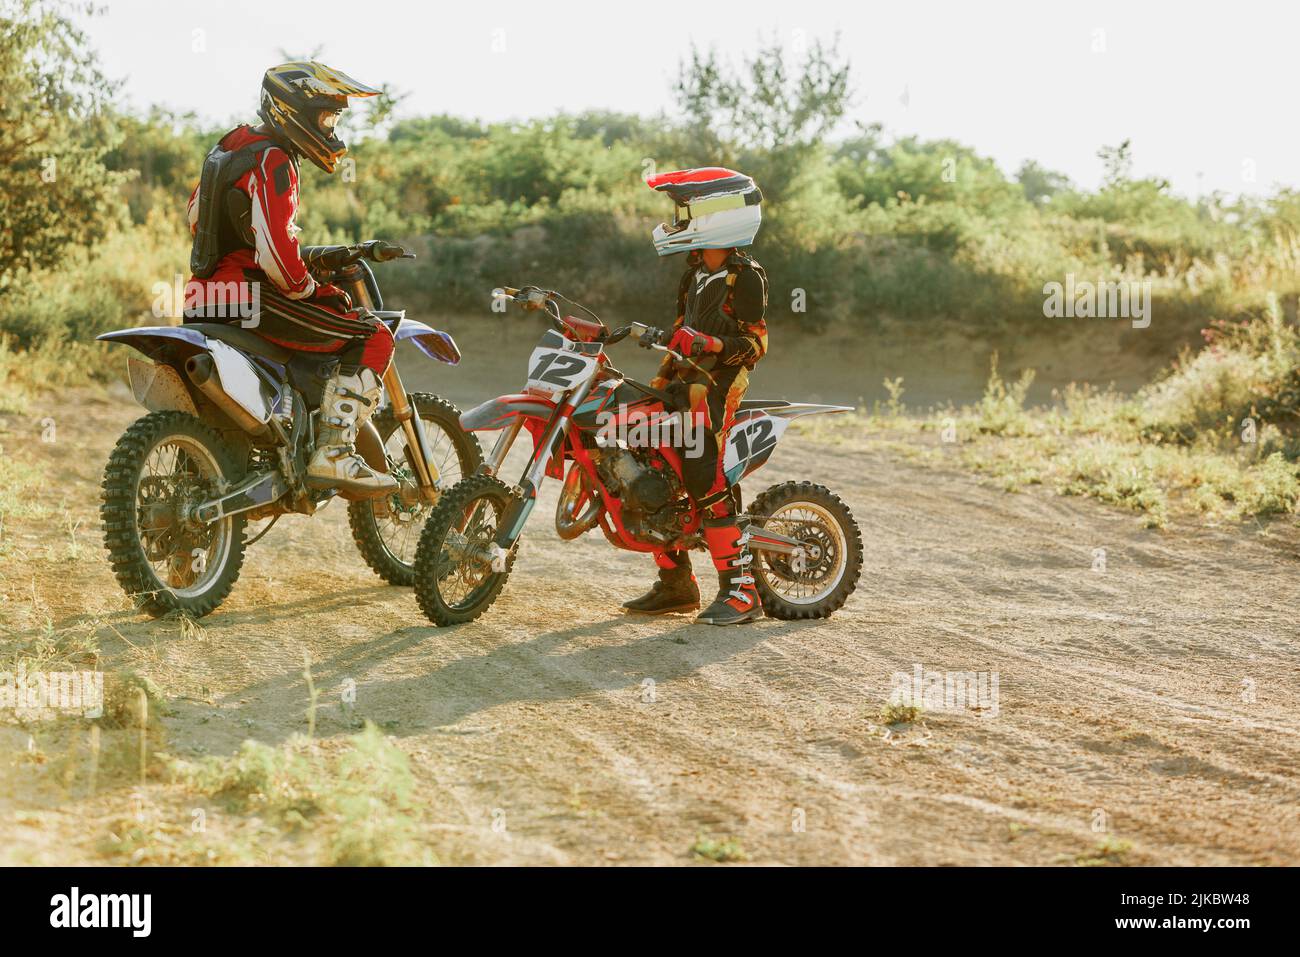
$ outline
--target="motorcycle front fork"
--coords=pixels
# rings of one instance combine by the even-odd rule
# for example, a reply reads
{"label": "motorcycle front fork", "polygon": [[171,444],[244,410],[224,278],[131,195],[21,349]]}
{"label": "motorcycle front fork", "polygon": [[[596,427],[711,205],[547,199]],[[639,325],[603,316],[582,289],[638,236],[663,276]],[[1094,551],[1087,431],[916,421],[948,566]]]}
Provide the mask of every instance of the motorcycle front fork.
{"label": "motorcycle front fork", "polygon": [[394,358],[383,377],[383,383],[395,418],[404,432],[422,498],[429,504],[435,504],[438,497],[437,485],[439,478],[437,467],[433,462],[423,424],[410,402],[399,375]]}
{"label": "motorcycle front fork", "polygon": [[[553,454],[559,454],[572,421],[573,410],[580,404],[590,390],[591,383],[587,382],[562,397],[558,404],[559,413],[553,417],[541,439],[536,442],[533,456],[519,484],[520,493],[501,518],[498,534],[494,543],[503,552],[509,552],[516,544],[522,532],[524,524],[536,503],[538,490],[545,477],[547,465]],[[499,439],[484,470],[486,474],[495,475],[522,425],[522,416],[516,416],[515,420]]]}
{"label": "motorcycle front fork", "polygon": [[[411,463],[415,470],[421,499],[428,504],[435,504],[438,497],[437,484],[440,478],[437,467],[433,461],[427,437],[422,422],[412,406],[399,374],[395,356],[381,379],[395,418],[403,431],[410,454]],[[342,284],[356,305],[372,310],[376,308],[367,286],[359,275]]]}

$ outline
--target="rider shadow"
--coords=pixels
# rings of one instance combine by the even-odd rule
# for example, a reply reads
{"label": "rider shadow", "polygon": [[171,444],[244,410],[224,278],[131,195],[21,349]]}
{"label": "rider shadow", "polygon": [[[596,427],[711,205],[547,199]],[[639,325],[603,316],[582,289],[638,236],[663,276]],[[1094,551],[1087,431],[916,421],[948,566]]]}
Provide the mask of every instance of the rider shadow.
{"label": "rider shadow", "polygon": [[[417,647],[428,638],[453,636],[459,628],[410,627],[398,629],[311,665],[313,682],[319,693],[332,697],[348,679],[358,679],[356,715],[381,725],[386,733],[397,736],[443,730],[479,712],[511,703],[575,700],[598,693],[626,689],[635,694],[647,678],[661,683],[686,676],[749,650],[770,639],[817,626],[817,622],[782,622],[771,620],[737,629],[685,623],[666,632],[638,636],[628,641],[603,641],[562,652],[575,639],[610,639],[625,633],[634,620],[620,617],[545,632],[523,642],[504,641],[487,651],[458,658],[425,673],[374,682],[359,677],[394,656]],[[228,695],[229,700],[301,699],[305,704],[308,693],[302,673],[296,668]],[[412,702],[427,702],[424,713],[412,715]],[[337,706],[327,700],[321,711],[337,712]],[[328,736],[329,721],[319,728]]]}

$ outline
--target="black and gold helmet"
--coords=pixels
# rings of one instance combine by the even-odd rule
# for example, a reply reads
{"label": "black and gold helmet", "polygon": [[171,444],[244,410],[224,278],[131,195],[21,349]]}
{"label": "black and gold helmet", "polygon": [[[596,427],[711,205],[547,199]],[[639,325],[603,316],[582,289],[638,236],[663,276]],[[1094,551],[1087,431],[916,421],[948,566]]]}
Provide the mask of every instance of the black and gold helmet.
{"label": "black and gold helmet", "polygon": [[335,135],[335,126],[342,110],[348,107],[348,96],[367,97],[377,95],[380,91],[360,83],[342,73],[316,61],[297,61],[282,64],[267,70],[263,79],[259,115],[275,134],[323,170],[332,173],[348,147]]}

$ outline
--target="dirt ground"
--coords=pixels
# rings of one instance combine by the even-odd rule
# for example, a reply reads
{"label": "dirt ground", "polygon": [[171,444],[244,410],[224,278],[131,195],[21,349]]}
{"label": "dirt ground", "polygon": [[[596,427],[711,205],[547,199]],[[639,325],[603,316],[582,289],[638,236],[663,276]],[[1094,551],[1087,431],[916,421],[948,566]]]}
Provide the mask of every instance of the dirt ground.
{"label": "dirt ground", "polygon": [[[503,597],[479,622],[447,630],[428,626],[409,591],[383,585],[358,558],[339,502],[312,519],[287,517],[251,550],[231,598],[196,631],[134,614],[113,580],[99,545],[97,484],[112,442],[140,412],[121,390],[62,403],[56,443],[36,442],[42,410],[0,418],[0,442],[41,465],[50,478],[38,497],[54,511],[45,520],[8,519],[0,559],[0,627],[9,639],[96,621],[106,669],[134,669],[155,681],[172,710],[164,722],[168,750],[180,756],[231,754],[246,737],[273,744],[305,730],[304,650],[321,696],[316,733],[325,740],[353,733],[356,715],[376,722],[409,757],[434,826],[426,837],[441,862],[456,864],[687,864],[697,836],[734,836],[754,864],[1300,864],[1300,648],[1297,641],[1297,537],[1289,526],[1147,531],[1129,514],[1041,491],[1008,495],[964,474],[906,463],[868,440],[821,445],[792,431],[746,494],[787,479],[813,479],[837,491],[852,507],[867,543],[859,590],[829,622],[765,622],[731,630],[694,626],[687,617],[635,619],[618,608],[652,579],[649,560],[611,549],[599,536],[563,543],[551,527],[556,485],[544,489]],[[130,805],[130,791],[49,787],[22,757],[27,730],[0,721],[0,862],[94,863],[105,817]],[[890,729],[879,717],[897,674],[991,672],[999,682],[993,707],[927,710],[917,723]],[[449,371],[442,391],[461,404],[512,388],[532,342],[510,340],[479,366]],[[829,389],[794,390],[798,367],[772,375],[781,395],[798,400]],[[355,716],[345,716],[339,698],[355,683]]]}

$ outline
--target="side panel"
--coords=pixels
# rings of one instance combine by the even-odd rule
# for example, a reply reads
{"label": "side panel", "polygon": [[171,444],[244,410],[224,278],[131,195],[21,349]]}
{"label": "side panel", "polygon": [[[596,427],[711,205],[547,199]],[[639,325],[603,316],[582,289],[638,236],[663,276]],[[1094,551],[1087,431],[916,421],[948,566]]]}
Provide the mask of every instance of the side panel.
{"label": "side panel", "polygon": [[760,411],[749,413],[739,413],[729,431],[724,455],[723,470],[729,483],[733,484],[765,463],[776,446],[778,440],[789,424],[789,419],[775,417]]}
{"label": "side panel", "polygon": [[268,422],[278,400],[277,396],[256,369],[251,361],[238,351],[225,343],[215,340],[207,340],[207,347],[217,367],[222,389],[252,416],[262,423]]}

